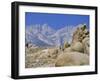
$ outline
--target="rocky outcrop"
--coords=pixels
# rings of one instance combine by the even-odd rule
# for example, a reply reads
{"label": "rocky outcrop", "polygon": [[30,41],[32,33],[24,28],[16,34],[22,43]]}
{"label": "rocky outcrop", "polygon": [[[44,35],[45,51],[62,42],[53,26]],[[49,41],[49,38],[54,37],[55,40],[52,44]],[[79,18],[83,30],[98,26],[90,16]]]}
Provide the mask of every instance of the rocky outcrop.
{"label": "rocky outcrop", "polygon": [[89,46],[90,48],[89,39],[89,32],[86,27],[86,25],[79,25],[79,26],[76,30],[73,35],[72,40],[71,46],[65,49],[64,50],[63,54],[60,54],[57,59],[55,65],[55,66],[59,67],[60,66],[65,66],[80,65],[88,65],[89,63]]}
{"label": "rocky outcrop", "polygon": [[[58,48],[53,48],[55,49],[52,48],[48,48],[50,49],[38,50],[38,52],[26,55],[26,61],[25,59],[26,63],[25,62],[26,68],[28,68],[35,67],[33,68],[40,67],[54,67],[55,65],[55,60],[59,54],[57,53],[59,53]],[[26,47],[26,49],[27,49],[27,48]]]}
{"label": "rocky outcrop", "polygon": [[89,56],[86,54],[81,53],[77,52],[69,52],[67,53],[66,53],[59,55],[56,61],[55,65],[56,67],[65,66],[73,66],[84,65],[88,65],[89,63]]}
{"label": "rocky outcrop", "polygon": [[76,43],[77,42],[82,42],[82,41],[85,37],[89,36],[89,31],[87,29],[85,24],[83,25],[79,25],[79,26],[73,34],[72,40],[72,44]]}
{"label": "rocky outcrop", "polygon": [[83,25],[79,25],[79,26],[73,34],[71,46],[72,50],[75,51],[85,53],[89,55],[89,46],[90,48],[89,41],[89,33],[88,29],[87,29],[85,24]]}

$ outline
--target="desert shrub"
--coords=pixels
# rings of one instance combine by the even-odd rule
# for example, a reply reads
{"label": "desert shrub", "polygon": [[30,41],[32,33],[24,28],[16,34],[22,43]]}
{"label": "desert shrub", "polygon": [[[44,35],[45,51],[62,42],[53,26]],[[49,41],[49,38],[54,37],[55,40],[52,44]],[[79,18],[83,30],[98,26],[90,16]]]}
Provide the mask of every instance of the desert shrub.
{"label": "desert shrub", "polygon": [[70,46],[68,42],[64,42],[64,48],[66,48]]}

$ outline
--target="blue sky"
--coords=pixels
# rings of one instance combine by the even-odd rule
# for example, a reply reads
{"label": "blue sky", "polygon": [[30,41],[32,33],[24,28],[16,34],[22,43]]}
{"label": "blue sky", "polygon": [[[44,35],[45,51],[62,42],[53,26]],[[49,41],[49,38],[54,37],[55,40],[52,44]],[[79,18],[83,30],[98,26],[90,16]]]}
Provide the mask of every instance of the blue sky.
{"label": "blue sky", "polygon": [[89,29],[89,15],[80,15],[66,14],[58,14],[44,13],[38,13],[30,12],[26,12],[25,15],[25,26],[28,27],[31,25],[40,24],[40,25],[47,24],[51,27],[56,30],[63,28],[61,27],[70,26],[75,26],[80,24],[84,24],[85,23]]}

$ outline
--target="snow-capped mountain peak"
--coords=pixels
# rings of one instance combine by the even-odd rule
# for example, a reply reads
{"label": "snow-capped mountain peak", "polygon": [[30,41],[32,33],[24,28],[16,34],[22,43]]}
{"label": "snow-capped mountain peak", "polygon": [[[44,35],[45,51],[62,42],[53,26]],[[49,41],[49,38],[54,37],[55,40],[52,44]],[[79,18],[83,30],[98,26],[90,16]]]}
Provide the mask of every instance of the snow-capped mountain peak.
{"label": "snow-capped mountain peak", "polygon": [[77,27],[69,26],[70,27],[66,26],[68,27],[62,27],[61,29],[54,31],[56,30],[52,29],[53,28],[46,24],[41,25],[39,24],[35,25],[33,25],[29,27],[26,28],[26,35],[25,40],[26,38],[26,43],[29,43],[27,42],[38,45],[39,46],[43,45],[46,46],[60,46],[61,45],[66,41],[70,43],[72,38],[72,34],[73,32],[76,28]]}

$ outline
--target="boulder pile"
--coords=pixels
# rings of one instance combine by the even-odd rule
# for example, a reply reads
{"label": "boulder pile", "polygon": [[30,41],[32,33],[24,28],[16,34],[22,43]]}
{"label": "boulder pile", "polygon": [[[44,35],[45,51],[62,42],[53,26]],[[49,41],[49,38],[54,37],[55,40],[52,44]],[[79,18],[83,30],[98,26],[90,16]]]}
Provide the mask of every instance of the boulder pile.
{"label": "boulder pile", "polygon": [[72,42],[70,46],[70,47],[64,49],[64,50],[63,54],[60,54],[56,60],[55,66],[58,66],[56,67],[61,66],[66,66],[81,65],[85,65],[89,64],[89,50],[90,46],[89,41],[89,33],[88,29],[87,29],[85,24],[83,25],[79,25],[79,26],[73,34],[72,41]]}

